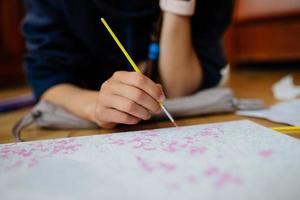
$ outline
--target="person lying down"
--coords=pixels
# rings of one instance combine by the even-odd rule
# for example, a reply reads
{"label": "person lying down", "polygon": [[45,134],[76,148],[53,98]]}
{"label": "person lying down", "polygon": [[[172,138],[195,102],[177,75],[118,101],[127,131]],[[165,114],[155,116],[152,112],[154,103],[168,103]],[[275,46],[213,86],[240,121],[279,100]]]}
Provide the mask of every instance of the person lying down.
{"label": "person lying down", "polygon": [[[25,59],[25,67],[28,81],[32,88],[37,101],[46,100],[65,109],[79,117],[96,123],[103,128],[112,128],[119,124],[136,124],[142,120],[148,120],[152,114],[161,112],[160,102],[167,98],[174,98],[189,95],[201,90],[218,85],[221,79],[221,70],[226,66],[226,60],[223,54],[222,43],[222,36],[230,22],[233,0],[220,1],[216,0],[122,0],[89,0],[85,1],[77,0],[24,0],[26,11],[22,26],[22,31],[26,41],[27,53]],[[124,56],[100,22],[101,16],[106,19],[129,53],[142,70],[145,75],[134,72]]]}

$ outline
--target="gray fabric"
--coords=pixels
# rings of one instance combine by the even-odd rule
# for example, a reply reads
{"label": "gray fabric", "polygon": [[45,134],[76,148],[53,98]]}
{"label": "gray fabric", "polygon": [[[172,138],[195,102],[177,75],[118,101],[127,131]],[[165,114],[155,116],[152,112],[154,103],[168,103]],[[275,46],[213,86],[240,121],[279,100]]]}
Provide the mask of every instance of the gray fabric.
{"label": "gray fabric", "polygon": [[49,102],[45,101],[40,101],[32,110],[32,111],[19,120],[14,126],[12,130],[13,135],[17,141],[23,141],[21,137],[21,131],[28,126],[32,124],[36,125],[36,126],[41,128],[56,129],[82,129],[97,128],[97,125],[94,123],[80,118],[76,116],[62,108]]}
{"label": "gray fabric", "polygon": [[[201,91],[192,95],[180,98],[166,100],[164,104],[173,117],[184,117],[201,115],[206,114],[233,112],[237,110],[246,110],[261,109],[263,106],[263,101],[256,99],[251,100],[249,99],[245,99],[239,100],[235,98],[231,89],[219,87]],[[26,115],[20,120],[16,124],[13,128],[12,132],[14,136],[18,141],[22,141],[21,136],[21,131],[31,124],[35,125],[42,128],[55,129],[82,129],[97,128],[96,124],[78,117],[58,106],[46,101],[41,101],[33,108],[31,112]],[[151,117],[155,119],[167,118],[163,113]]]}
{"label": "gray fabric", "polygon": [[39,127],[45,128],[62,129],[82,129],[93,128],[97,128],[96,124],[78,117],[69,112],[64,109],[49,102],[45,101],[41,101],[33,108],[32,112],[35,113],[41,113],[39,118],[35,121],[35,124]]}
{"label": "gray fabric", "polygon": [[[170,113],[175,117],[183,117],[199,115],[206,114],[210,114],[224,112],[231,112],[235,111],[235,105],[234,107],[233,102],[234,97],[232,91],[228,88],[222,88],[218,88],[210,89],[199,92],[193,95],[180,98],[166,100],[164,104]],[[157,118],[165,117],[164,112],[159,115],[155,117],[159,117]]]}

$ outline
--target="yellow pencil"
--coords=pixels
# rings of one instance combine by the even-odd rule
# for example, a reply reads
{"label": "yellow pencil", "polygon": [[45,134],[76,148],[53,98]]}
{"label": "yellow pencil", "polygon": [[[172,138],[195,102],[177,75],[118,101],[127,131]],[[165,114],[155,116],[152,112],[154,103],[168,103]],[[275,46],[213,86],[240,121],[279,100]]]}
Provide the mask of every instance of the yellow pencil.
{"label": "yellow pencil", "polygon": [[283,127],[272,127],[273,130],[278,131],[284,133],[300,133],[300,126],[285,126]]}
{"label": "yellow pencil", "polygon": [[[119,40],[110,27],[107,23],[105,19],[103,18],[101,18],[101,21],[104,25],[110,34],[121,50],[129,62],[136,72],[142,74],[141,70],[139,68],[136,64],[132,59],[124,47]],[[162,109],[167,116],[176,128],[177,127],[178,127],[174,119],[171,115],[167,110],[163,104],[162,102],[159,102]]]}

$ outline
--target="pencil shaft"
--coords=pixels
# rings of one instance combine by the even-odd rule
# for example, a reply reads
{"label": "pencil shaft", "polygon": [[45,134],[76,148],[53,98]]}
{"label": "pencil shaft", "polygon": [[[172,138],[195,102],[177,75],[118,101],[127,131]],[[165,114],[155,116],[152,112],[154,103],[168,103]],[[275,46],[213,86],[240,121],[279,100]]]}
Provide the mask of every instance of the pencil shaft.
{"label": "pencil shaft", "polygon": [[300,127],[298,126],[286,126],[284,127],[272,127],[273,130],[283,133],[288,134],[296,134],[300,133]]}
{"label": "pencil shaft", "polygon": [[104,18],[101,18],[101,20],[104,25],[110,34],[121,50],[129,62],[136,72],[140,73],[141,75],[142,73],[136,64],[132,59],[129,54],[124,47],[117,37],[109,26]]}
{"label": "pencil shaft", "polygon": [[162,109],[166,115],[176,128],[177,126],[178,128],[178,126],[175,121],[174,119],[165,107],[161,102],[160,105]]}
{"label": "pencil shaft", "polygon": [[272,127],[273,130],[284,131],[300,131],[300,127],[296,126],[288,126],[286,127]]}

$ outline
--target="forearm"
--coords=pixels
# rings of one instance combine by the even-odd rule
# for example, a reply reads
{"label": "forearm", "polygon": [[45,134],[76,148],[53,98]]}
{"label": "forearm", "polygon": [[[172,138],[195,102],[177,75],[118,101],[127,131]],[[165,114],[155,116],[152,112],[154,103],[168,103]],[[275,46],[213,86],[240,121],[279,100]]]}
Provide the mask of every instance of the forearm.
{"label": "forearm", "polygon": [[199,88],[202,78],[202,72],[201,68],[200,63],[197,56],[192,44],[191,27],[190,17],[181,16],[177,15],[167,12],[164,13],[160,44],[161,48],[160,54],[159,69],[161,80],[165,90],[167,96],[171,98],[176,97],[187,95],[192,93]]}
{"label": "forearm", "polygon": [[80,88],[70,84],[59,84],[49,89],[43,94],[42,99],[50,102],[60,106],[67,110],[68,111],[84,119],[91,120],[89,121],[94,121],[94,112],[98,93],[97,91],[93,91]]}
{"label": "forearm", "polygon": [[109,129],[114,127],[118,124],[135,124],[142,120],[148,120],[151,116],[152,113],[160,113],[161,109],[158,102],[162,101],[165,96],[160,85],[157,84],[147,77],[141,74],[135,72],[117,71],[107,80],[103,82],[99,91],[93,91],[80,88],[70,84],[60,84],[52,87],[43,94],[42,99],[52,102],[52,103],[60,106],[72,113],[80,117],[97,123],[100,127]]}

